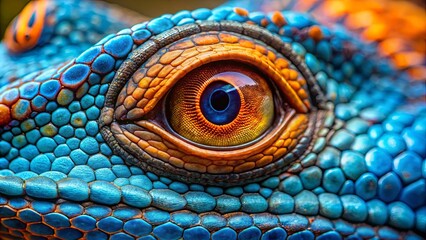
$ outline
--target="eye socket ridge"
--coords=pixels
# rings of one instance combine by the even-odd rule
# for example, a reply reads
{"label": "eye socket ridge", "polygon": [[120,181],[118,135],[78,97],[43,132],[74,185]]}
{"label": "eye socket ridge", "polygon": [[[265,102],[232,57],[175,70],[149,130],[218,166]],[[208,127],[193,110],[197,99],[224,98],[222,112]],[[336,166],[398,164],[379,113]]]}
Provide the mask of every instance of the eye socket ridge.
{"label": "eye socket ridge", "polygon": [[[284,130],[273,137],[283,137],[275,145],[265,144],[261,148],[257,148],[262,141],[240,149],[235,148],[228,151],[212,148],[208,149],[199,147],[182,140],[152,119],[148,120],[150,112],[161,105],[158,99],[163,98],[170,88],[181,78],[190,71],[206,63],[205,58],[212,62],[222,60],[238,60],[248,64],[253,64],[256,53],[253,49],[242,55],[240,50],[252,48],[244,43],[244,49],[236,49],[233,55],[227,55],[222,52],[213,56],[207,52],[196,55],[203,57],[194,65],[194,61],[182,61],[173,66],[170,71],[163,72],[159,71],[153,73],[147,68],[156,65],[150,60],[161,61],[161,57],[153,57],[160,49],[162,43],[166,45],[174,43],[183,50],[193,48],[179,41],[182,37],[178,35],[184,32],[192,36],[197,35],[204,30],[211,33],[217,31],[241,36],[248,35],[260,37],[261,41],[254,42],[271,43],[272,48],[269,46],[259,50],[282,49],[276,53],[284,52],[292,58],[298,59],[294,53],[283,51],[288,45],[282,43],[279,38],[260,28],[246,24],[224,22],[218,23],[204,22],[172,30],[169,41],[159,42],[155,41],[147,42],[134,52],[130,59],[123,64],[116,75],[107,93],[106,106],[102,112],[100,121],[101,131],[109,144],[116,146],[118,152],[123,152],[128,157],[131,164],[136,164],[147,170],[163,175],[194,182],[206,183],[216,185],[231,185],[242,182],[259,180],[277,171],[296,159],[305,152],[300,149],[307,149],[315,131],[315,121],[322,117],[321,113],[312,112],[308,117],[307,111],[293,111],[291,121],[280,126]],[[137,88],[139,75],[144,76],[152,75],[174,76],[175,80],[161,86],[166,90],[156,90],[160,95],[155,95],[154,89],[149,93],[151,97],[137,103],[124,102],[123,94],[133,94]],[[255,65],[263,72],[274,72],[271,66],[267,64],[260,66]],[[141,109],[132,113],[125,108],[123,104],[128,104],[137,106]],[[298,87],[288,85],[276,87],[282,89],[296,89]],[[297,70],[304,64],[299,58],[300,63],[289,62],[297,66]],[[300,101],[299,107],[309,102]],[[117,106],[123,106],[122,110],[113,109]],[[209,46],[202,46],[198,49],[207,49]],[[304,74],[300,71],[304,75],[308,75],[313,78],[310,72]],[[155,87],[156,85],[149,84],[146,86]],[[305,78],[310,87],[310,80]],[[171,71],[182,71],[178,74]],[[292,73],[286,72],[289,78]],[[156,51],[152,56],[148,53]],[[314,96],[315,100],[322,99]],[[158,38],[165,39],[165,35]],[[294,132],[285,130],[294,129]],[[267,77],[274,79],[273,75]],[[126,91],[123,90],[127,83]],[[292,98],[286,95],[286,99]],[[155,101],[149,103],[150,99]]]}

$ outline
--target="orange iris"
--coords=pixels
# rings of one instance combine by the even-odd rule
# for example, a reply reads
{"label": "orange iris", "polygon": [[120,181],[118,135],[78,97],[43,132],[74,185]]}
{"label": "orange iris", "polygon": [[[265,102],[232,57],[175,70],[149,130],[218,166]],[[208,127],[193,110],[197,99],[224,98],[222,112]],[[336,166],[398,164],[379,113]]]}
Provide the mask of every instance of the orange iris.
{"label": "orange iris", "polygon": [[232,146],[239,145],[253,141],[269,129],[274,119],[274,102],[273,95],[267,82],[262,75],[253,67],[234,61],[220,61],[204,65],[192,71],[179,81],[170,93],[167,104],[168,119],[172,129],[188,140],[201,144],[211,146]]}

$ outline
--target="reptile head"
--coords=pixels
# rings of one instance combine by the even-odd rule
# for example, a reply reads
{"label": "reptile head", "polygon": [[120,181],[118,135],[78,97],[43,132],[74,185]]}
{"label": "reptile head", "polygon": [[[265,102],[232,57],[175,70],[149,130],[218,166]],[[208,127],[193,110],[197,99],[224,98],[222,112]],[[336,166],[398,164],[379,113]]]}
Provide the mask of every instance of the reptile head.
{"label": "reptile head", "polygon": [[[426,114],[424,82],[413,79],[424,78],[424,57],[417,55],[424,50],[415,47],[419,37],[400,35],[404,47],[391,52],[387,35],[359,35],[368,31],[369,27],[348,24],[350,17],[362,13],[377,14],[377,6],[366,5],[364,12],[330,1],[316,3],[291,1],[285,6],[267,1],[255,5],[245,2],[234,1],[212,10],[200,9],[164,15],[132,26],[122,19],[139,19],[130,12],[97,2],[73,1],[49,2],[39,1],[30,4],[11,24],[0,49],[0,233],[6,239],[45,237],[49,239],[180,239],[275,239],[406,238],[419,239],[426,231]],[[406,8],[417,11],[416,7],[399,3]],[[351,32],[333,20],[355,30]],[[417,33],[425,30],[415,25]],[[401,65],[401,55],[408,61]],[[273,11],[285,8],[296,11]]]}

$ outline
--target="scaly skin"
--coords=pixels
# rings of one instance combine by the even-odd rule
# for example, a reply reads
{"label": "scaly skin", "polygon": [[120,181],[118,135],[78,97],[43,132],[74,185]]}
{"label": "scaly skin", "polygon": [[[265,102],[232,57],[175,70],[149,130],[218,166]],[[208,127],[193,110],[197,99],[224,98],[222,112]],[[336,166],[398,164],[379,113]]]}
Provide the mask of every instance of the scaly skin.
{"label": "scaly skin", "polygon": [[[10,35],[0,47],[0,239],[210,239],[335,239],[346,238],[421,239],[426,231],[426,113],[424,81],[414,80],[423,78],[424,59],[409,61],[402,65],[374,42],[366,43],[363,38],[325,20],[333,19],[324,12],[322,24],[308,14],[287,11],[270,13],[250,12],[234,6],[245,6],[251,11],[273,7],[265,0],[265,5],[234,1],[214,10],[201,9],[162,16],[120,31],[126,24],[109,5],[100,7],[98,3],[78,3],[61,1],[61,5],[52,4],[41,35],[47,38],[28,48],[10,45]],[[227,56],[242,59],[258,56],[263,61],[255,66],[261,69],[271,69],[268,75],[295,114],[284,128],[282,138],[259,149],[252,147],[243,158],[238,150],[202,150],[179,138],[172,139],[163,124],[150,120],[161,104],[156,104],[179,78],[167,75],[160,81],[163,69],[172,71],[198,64],[193,58],[173,54],[173,50],[186,50],[183,39],[193,43],[189,51],[199,51],[194,56],[204,61],[210,57],[219,60]],[[293,1],[286,7],[313,12],[317,17],[320,4],[310,9]],[[165,88],[158,96],[148,91],[157,86]],[[107,36],[97,43],[91,32]],[[405,49],[417,53],[422,51],[408,44]],[[180,41],[180,45],[172,49],[172,45]],[[273,76],[272,70],[280,68]],[[208,168],[215,164],[222,167]],[[374,40],[383,43],[384,39]]]}

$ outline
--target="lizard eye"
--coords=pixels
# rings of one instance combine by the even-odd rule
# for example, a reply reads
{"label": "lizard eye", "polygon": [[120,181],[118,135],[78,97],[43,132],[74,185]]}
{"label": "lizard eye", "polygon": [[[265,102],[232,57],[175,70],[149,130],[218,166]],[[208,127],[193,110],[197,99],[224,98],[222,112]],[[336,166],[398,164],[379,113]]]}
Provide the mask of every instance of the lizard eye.
{"label": "lizard eye", "polygon": [[100,119],[101,132],[109,144],[131,164],[135,164],[148,171],[185,181],[224,186],[259,180],[281,171],[308,151],[317,128],[323,118],[323,114],[317,107],[321,99],[313,78],[305,64],[280,38],[257,26],[224,21],[190,24],[173,28],[152,38],[134,50],[131,56],[120,67],[106,95],[106,103]]}
{"label": "lizard eye", "polygon": [[48,27],[53,24],[49,18],[48,19],[49,6],[48,2],[44,0],[38,1],[33,1],[28,4],[22,11],[13,21],[8,27],[6,31],[4,41],[7,48],[11,53],[20,53],[31,49],[44,40]]}

